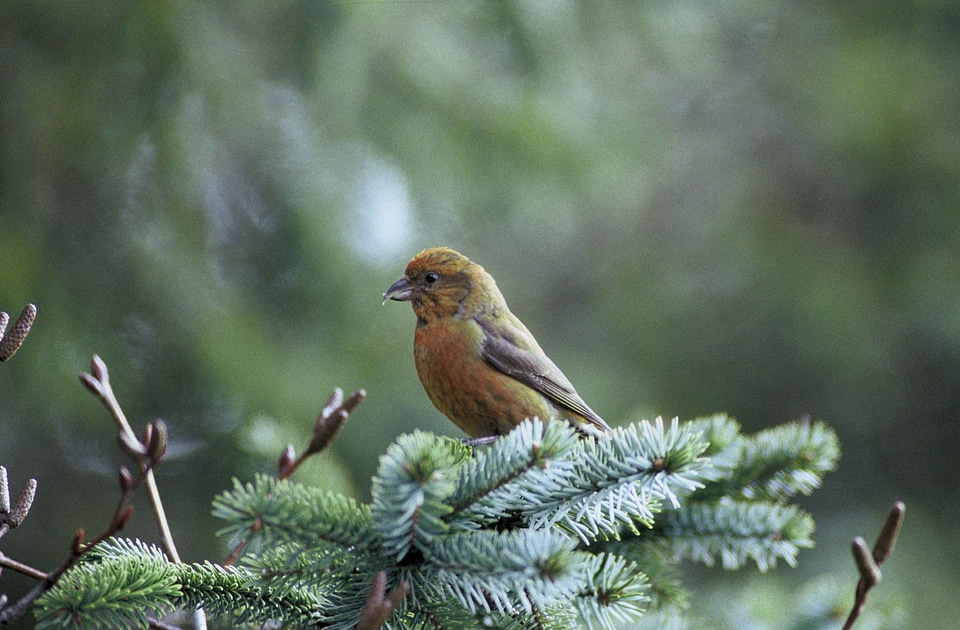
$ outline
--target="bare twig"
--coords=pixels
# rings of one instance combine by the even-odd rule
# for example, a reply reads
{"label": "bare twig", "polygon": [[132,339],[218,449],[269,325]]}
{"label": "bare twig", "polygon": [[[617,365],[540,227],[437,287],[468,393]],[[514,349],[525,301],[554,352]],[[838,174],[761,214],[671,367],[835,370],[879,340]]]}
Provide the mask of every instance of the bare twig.
{"label": "bare twig", "polygon": [[20,347],[31,328],[37,313],[36,305],[28,304],[24,309],[10,330],[6,333],[6,329],[9,322],[9,315],[5,312],[0,312],[0,362],[4,361],[12,357]]}
{"label": "bare twig", "polygon": [[118,439],[122,449],[131,456],[145,475],[145,482],[150,502],[161,536],[161,543],[170,560],[178,564],[181,560],[172,536],[159,493],[152,467],[165,453],[167,433],[165,423],[159,419],[145,432],[144,441],[138,440],[127,420],[114,394],[110,384],[107,366],[99,356],[94,355],[91,362],[91,374],[81,373],[80,380],[101,402],[108,411],[118,427]]}
{"label": "bare twig", "polygon": [[366,394],[365,390],[361,389],[355,391],[344,401],[342,389],[336,387],[315,421],[312,438],[306,449],[295,459],[292,445],[288,445],[281,455],[279,463],[279,479],[288,479],[303,462],[311,456],[322,451],[330,445],[335,438],[350,415],[364,399]]}
{"label": "bare twig", "polygon": [[854,605],[844,625],[842,630],[850,630],[862,612],[868,591],[880,582],[882,576],[879,568],[891,555],[903,521],[905,509],[905,504],[901,501],[897,501],[893,506],[885,522],[872,551],[868,550],[865,540],[861,537],[857,537],[853,540],[852,547],[854,558],[860,574],[855,594],[855,600]]}
{"label": "bare twig", "polygon": [[34,579],[41,580],[47,577],[48,574],[35,568],[12,559],[0,552],[0,567],[4,568],[8,568],[21,574]]}
{"label": "bare twig", "polygon": [[[174,542],[153,472],[153,466],[161,460],[165,453],[167,444],[167,431],[165,423],[160,418],[145,427],[143,438],[138,440],[112,390],[106,364],[99,356],[93,355],[91,363],[91,373],[81,373],[80,381],[98,398],[113,418],[118,428],[118,440],[121,447],[138,465],[143,476],[155,521],[160,531],[161,544],[169,559],[176,564],[182,562]],[[194,626],[200,630],[206,629],[206,620],[202,609],[198,608],[194,613]]]}
{"label": "bare twig", "polygon": [[364,607],[361,612],[361,618],[354,630],[377,630],[387,621],[409,592],[409,583],[405,581],[401,582],[399,586],[388,594],[385,595],[387,579],[385,571],[379,571],[376,575],[371,590]]}

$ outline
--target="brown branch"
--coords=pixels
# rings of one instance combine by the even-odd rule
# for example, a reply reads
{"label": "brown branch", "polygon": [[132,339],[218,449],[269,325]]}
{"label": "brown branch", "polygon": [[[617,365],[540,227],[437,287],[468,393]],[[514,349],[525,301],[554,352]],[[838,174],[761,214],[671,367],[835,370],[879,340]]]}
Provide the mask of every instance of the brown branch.
{"label": "brown branch", "polygon": [[361,616],[355,630],[378,630],[387,621],[409,592],[409,583],[405,581],[401,582],[399,586],[388,594],[385,594],[387,578],[385,571],[379,571],[376,575],[371,590],[364,607],[361,612]]}
{"label": "brown branch", "polygon": [[850,630],[862,612],[868,592],[880,581],[882,576],[879,568],[891,555],[903,521],[905,509],[905,504],[901,501],[897,501],[893,506],[885,522],[872,551],[868,550],[865,540],[861,537],[857,537],[853,540],[852,547],[854,557],[860,576],[856,589],[854,605],[844,625],[842,630]]}

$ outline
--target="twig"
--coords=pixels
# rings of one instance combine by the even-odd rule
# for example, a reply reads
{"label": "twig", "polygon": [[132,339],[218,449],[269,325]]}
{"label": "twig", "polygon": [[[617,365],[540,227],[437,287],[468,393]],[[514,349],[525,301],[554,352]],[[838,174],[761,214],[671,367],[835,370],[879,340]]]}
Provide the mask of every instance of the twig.
{"label": "twig", "polygon": [[122,448],[130,455],[144,473],[147,491],[156,522],[160,530],[162,546],[171,561],[178,563],[182,562],[172,536],[151,466],[165,453],[167,436],[165,424],[159,419],[147,428],[143,442],[137,439],[124,414],[114,394],[110,384],[107,366],[99,356],[94,355],[91,362],[91,374],[85,373],[80,374],[81,382],[101,401],[119,428],[118,439]]}
{"label": "twig", "polygon": [[6,329],[9,322],[9,315],[5,312],[0,312],[0,362],[4,361],[10,358],[15,354],[22,344],[30,329],[35,319],[37,312],[36,306],[32,304],[28,304],[24,309],[8,333],[6,333]]}
{"label": "twig", "polygon": [[[96,396],[108,411],[118,427],[118,440],[121,448],[131,456],[139,467],[143,476],[154,517],[160,531],[161,544],[170,561],[176,563],[182,562],[174,542],[153,472],[153,466],[158,463],[165,453],[167,444],[167,431],[165,423],[159,418],[146,426],[142,440],[138,440],[124,414],[110,384],[107,366],[99,356],[93,355],[91,362],[91,373],[81,373],[80,381]],[[206,629],[206,620],[202,608],[194,610],[194,626],[200,630]]]}
{"label": "twig", "polygon": [[409,583],[405,581],[401,582],[399,586],[385,596],[387,577],[385,571],[379,571],[376,575],[371,590],[364,607],[361,612],[361,616],[355,630],[377,630],[387,621],[409,592]]}
{"label": "twig", "polygon": [[[365,397],[366,393],[363,389],[356,390],[344,400],[342,388],[336,387],[315,420],[312,438],[306,449],[297,458],[292,444],[287,446],[280,455],[278,466],[278,480],[288,479],[309,457],[322,451],[330,445],[350,415]],[[248,540],[241,540],[231,551],[223,564],[227,566],[234,564],[240,557],[248,544]],[[256,533],[262,526],[262,522],[258,517],[249,529],[249,533]]]}
{"label": "twig", "polygon": [[330,445],[335,438],[350,415],[365,397],[366,393],[363,389],[356,390],[344,401],[343,392],[339,387],[334,390],[316,419],[311,440],[307,447],[300,455],[294,459],[292,445],[288,445],[280,457],[278,478],[282,480],[290,477],[303,462],[311,456],[322,451]]}
{"label": "twig", "polygon": [[855,594],[855,602],[842,630],[850,630],[862,612],[868,592],[881,580],[882,575],[879,567],[891,556],[904,518],[905,504],[901,501],[897,501],[893,506],[885,522],[872,551],[868,550],[865,540],[861,537],[854,538],[852,545],[853,555],[860,574]]}

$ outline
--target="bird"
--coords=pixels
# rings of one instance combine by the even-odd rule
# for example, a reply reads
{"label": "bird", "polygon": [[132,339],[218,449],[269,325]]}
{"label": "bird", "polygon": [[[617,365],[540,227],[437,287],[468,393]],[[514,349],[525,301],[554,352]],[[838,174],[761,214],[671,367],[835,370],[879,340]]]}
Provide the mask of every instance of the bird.
{"label": "bird", "polygon": [[510,310],[493,277],[481,266],[455,250],[445,247],[433,247],[419,252],[408,262],[403,276],[389,287],[383,295],[383,305],[389,300],[410,302],[417,319],[414,336],[414,353],[416,369],[422,385],[433,405],[471,438],[464,441],[479,444],[489,443],[508,433],[526,419],[535,417],[545,421],[561,420],[569,423],[585,436],[598,436],[611,430],[608,424],[586,404],[565,375],[548,357],[528,329]]}

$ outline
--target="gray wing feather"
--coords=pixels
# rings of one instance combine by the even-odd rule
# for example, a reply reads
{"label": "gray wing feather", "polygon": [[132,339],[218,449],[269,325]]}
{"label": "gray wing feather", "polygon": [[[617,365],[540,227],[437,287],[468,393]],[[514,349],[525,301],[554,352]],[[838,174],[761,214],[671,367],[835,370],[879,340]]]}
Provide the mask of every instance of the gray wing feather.
{"label": "gray wing feather", "polygon": [[478,322],[485,333],[481,354],[485,360],[498,370],[514,378],[546,396],[558,404],[582,416],[602,429],[609,430],[608,426],[603,419],[590,408],[577,393],[571,383],[557,366],[540,351],[536,352],[524,347],[532,344],[535,349],[540,350],[532,336],[525,328],[521,329],[526,338],[500,334]]}

